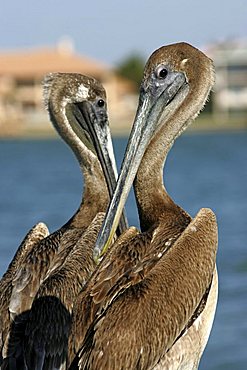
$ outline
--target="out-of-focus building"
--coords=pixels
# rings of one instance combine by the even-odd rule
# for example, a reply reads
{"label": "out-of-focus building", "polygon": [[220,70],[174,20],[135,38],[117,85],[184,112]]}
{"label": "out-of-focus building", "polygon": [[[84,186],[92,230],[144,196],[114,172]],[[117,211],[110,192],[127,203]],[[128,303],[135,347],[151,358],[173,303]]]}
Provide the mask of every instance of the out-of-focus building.
{"label": "out-of-focus building", "polygon": [[226,123],[228,121],[241,122],[247,126],[247,39],[242,40],[230,40],[219,43],[211,44],[204,49],[207,55],[208,55],[213,59],[216,70],[216,83],[212,97],[212,111],[215,121]]}
{"label": "out-of-focus building", "polygon": [[42,81],[45,75],[50,72],[75,72],[80,73],[94,77],[102,82],[107,92],[109,113],[111,121],[113,132],[117,133],[126,130],[126,122],[131,124],[135,110],[135,103],[134,86],[131,81],[125,79],[119,76],[109,67],[99,62],[75,53],[71,42],[63,41],[54,48],[44,48],[7,52],[0,52],[0,136],[8,135],[45,134],[51,134],[54,130],[49,122],[48,115],[43,106],[42,87]]}
{"label": "out-of-focus building", "polygon": [[[78,54],[74,51],[73,44],[68,40],[64,40],[53,48],[41,48],[8,52],[0,52],[0,136],[37,135],[50,135],[55,132],[49,120],[48,115],[43,106],[42,89],[42,81],[45,75],[50,72],[76,72],[95,77],[102,82],[107,92],[111,131],[116,134],[126,133],[132,124],[137,104],[137,97],[134,84],[129,80],[122,77],[115,73],[114,69],[99,62]],[[245,40],[234,40],[211,44],[203,48],[206,54],[213,59],[216,70],[216,84],[209,103],[203,113],[199,117],[196,124],[191,126],[191,129],[208,129],[247,128],[247,39]]]}

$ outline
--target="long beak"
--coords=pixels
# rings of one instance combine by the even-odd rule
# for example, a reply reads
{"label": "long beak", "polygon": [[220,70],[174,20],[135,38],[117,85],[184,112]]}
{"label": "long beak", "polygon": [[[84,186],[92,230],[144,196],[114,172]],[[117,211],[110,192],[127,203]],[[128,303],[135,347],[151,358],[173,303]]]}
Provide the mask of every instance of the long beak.
{"label": "long beak", "polygon": [[121,213],[125,203],[139,166],[145,151],[159,123],[160,117],[164,118],[164,109],[174,97],[185,82],[185,76],[183,73],[175,72],[171,83],[165,86],[162,92],[159,96],[155,96],[150,89],[146,91],[141,90],[139,103],[135,119],[126,150],[116,188],[109,206],[107,212],[103,225],[94,249],[94,257],[97,261],[101,255],[105,252],[111,243],[117,227]]}
{"label": "long beak", "polygon": [[[93,106],[89,101],[85,101],[77,104],[78,107],[84,119],[79,121],[80,125],[83,122],[82,126],[89,134],[91,138],[93,145],[102,168],[107,185],[110,197],[112,197],[114,191],[116,186],[116,180],[118,176],[116,163],[114,154],[112,141],[109,126],[107,114],[105,108],[100,111],[95,112]],[[120,235],[128,228],[127,217],[126,219],[125,211],[121,212],[119,225],[117,230],[117,234]],[[83,127],[84,124],[87,127]]]}

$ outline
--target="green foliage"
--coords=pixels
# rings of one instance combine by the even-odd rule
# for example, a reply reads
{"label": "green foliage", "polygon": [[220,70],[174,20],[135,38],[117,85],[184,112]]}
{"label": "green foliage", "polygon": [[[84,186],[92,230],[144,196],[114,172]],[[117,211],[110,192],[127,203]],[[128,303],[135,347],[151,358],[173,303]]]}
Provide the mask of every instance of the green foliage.
{"label": "green foliage", "polygon": [[116,69],[116,72],[120,75],[132,81],[133,81],[136,86],[136,89],[139,90],[139,87],[142,79],[145,62],[143,58],[138,54],[132,54],[125,59],[120,63]]}

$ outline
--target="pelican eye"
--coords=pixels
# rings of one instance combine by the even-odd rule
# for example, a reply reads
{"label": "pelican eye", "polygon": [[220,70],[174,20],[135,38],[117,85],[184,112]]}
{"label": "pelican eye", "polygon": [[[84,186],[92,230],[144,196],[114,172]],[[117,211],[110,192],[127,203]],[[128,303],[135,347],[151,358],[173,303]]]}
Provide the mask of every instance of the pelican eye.
{"label": "pelican eye", "polygon": [[97,103],[98,106],[100,107],[104,107],[105,103],[103,99],[99,99]]}
{"label": "pelican eye", "polygon": [[159,66],[156,71],[156,76],[160,79],[165,79],[168,74],[168,70],[163,66]]}

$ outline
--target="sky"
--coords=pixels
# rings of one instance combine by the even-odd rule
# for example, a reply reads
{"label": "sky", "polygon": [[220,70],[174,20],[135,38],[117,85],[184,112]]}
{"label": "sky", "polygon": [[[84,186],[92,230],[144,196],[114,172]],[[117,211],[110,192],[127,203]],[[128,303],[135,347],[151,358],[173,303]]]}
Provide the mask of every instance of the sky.
{"label": "sky", "polygon": [[86,1],[80,0],[69,0],[65,1],[59,0],[0,0],[0,51],[43,46],[55,46],[61,38],[66,37],[73,39],[76,51],[83,54],[111,65],[115,65],[134,51],[146,58],[156,49],[163,45],[181,41],[186,41],[197,47],[201,48],[206,44],[231,38],[247,38],[247,0],[178,0],[174,1],[158,0],[90,0]]}

